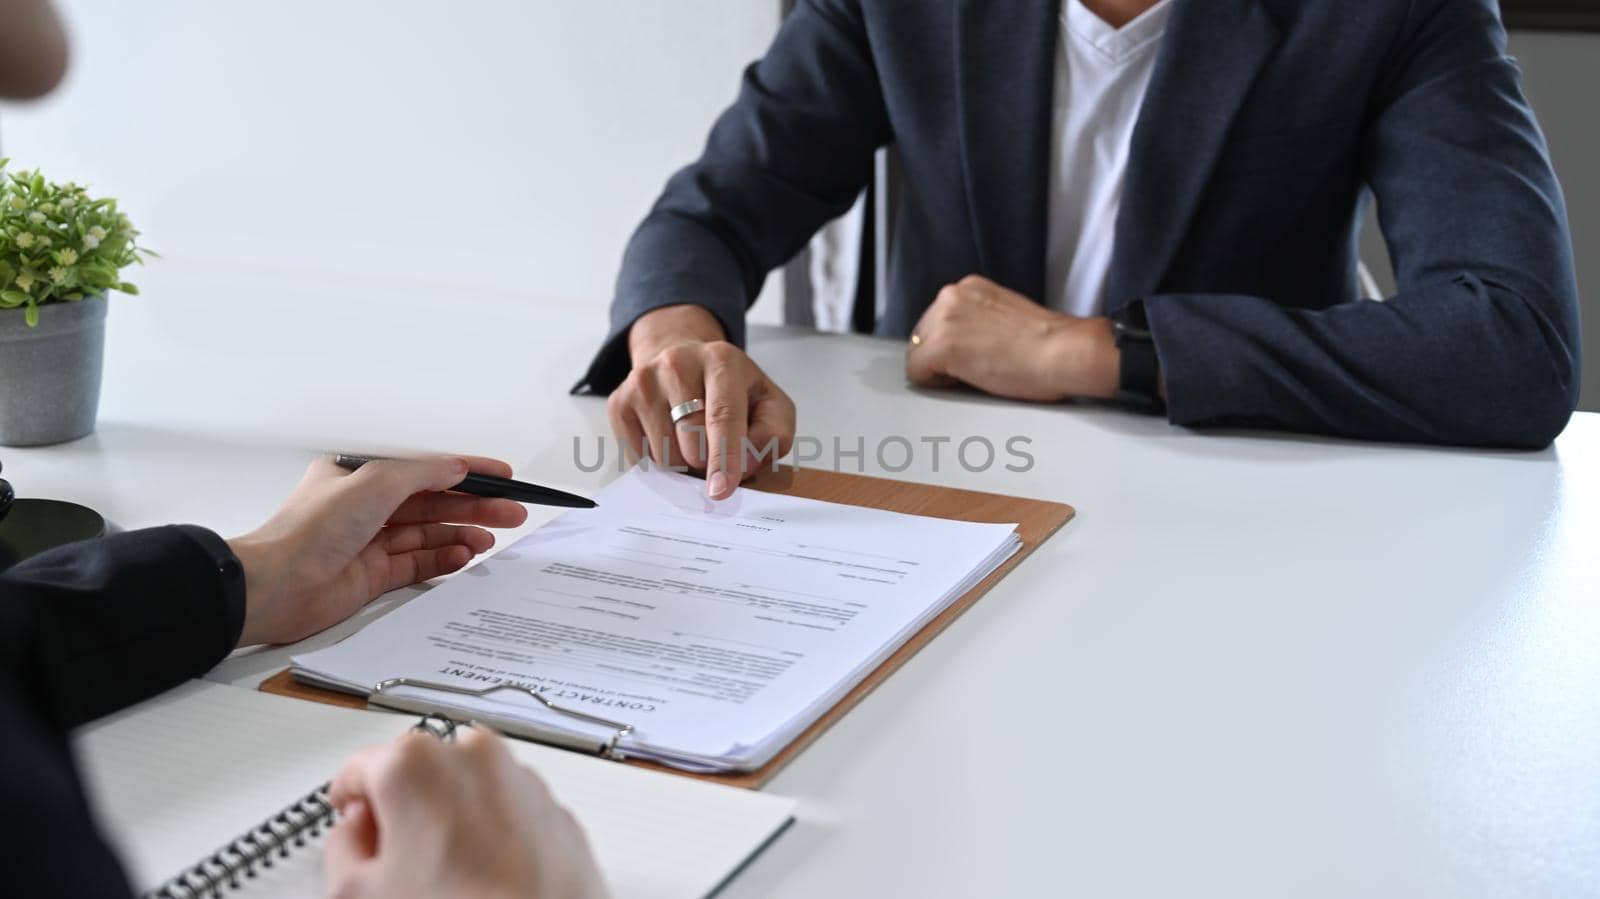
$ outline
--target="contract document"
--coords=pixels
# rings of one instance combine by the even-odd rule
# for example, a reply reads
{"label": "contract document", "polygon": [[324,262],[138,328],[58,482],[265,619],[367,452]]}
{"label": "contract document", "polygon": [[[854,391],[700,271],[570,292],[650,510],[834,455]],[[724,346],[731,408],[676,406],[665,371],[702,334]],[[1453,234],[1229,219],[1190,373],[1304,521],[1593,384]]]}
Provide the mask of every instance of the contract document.
{"label": "contract document", "polygon": [[[973,523],[902,514],[741,489],[726,501],[709,501],[699,478],[637,467],[600,492],[597,509],[573,510],[332,647],[293,658],[296,678],[352,692],[369,693],[381,682],[401,677],[469,689],[505,684],[529,687],[559,706],[632,727],[616,743],[617,753],[697,771],[749,771],[766,763],[920,629],[1021,547],[1014,525]],[[424,687],[401,687],[390,692],[460,718],[533,723],[543,730],[591,738],[610,729],[548,708],[529,695],[508,689],[476,697]]]}

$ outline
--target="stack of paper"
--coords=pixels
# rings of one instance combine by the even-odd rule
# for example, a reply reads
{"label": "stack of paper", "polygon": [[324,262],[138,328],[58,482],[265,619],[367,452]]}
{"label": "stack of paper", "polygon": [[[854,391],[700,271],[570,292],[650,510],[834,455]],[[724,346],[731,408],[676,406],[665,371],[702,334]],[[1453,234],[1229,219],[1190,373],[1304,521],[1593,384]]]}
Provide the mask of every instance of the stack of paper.
{"label": "stack of paper", "polygon": [[[743,489],[724,502],[707,501],[702,480],[636,468],[601,492],[596,509],[570,511],[507,549],[332,647],[293,659],[297,678],[364,694],[381,681],[404,676],[470,688],[512,682],[536,688],[552,701],[634,727],[619,745],[625,754],[701,771],[752,770],[767,762],[921,628],[1021,547],[1014,525],[972,523],[900,514]],[[403,688],[394,692],[465,717],[538,721],[540,727],[591,736],[602,729],[572,719],[507,690],[481,697]]]}

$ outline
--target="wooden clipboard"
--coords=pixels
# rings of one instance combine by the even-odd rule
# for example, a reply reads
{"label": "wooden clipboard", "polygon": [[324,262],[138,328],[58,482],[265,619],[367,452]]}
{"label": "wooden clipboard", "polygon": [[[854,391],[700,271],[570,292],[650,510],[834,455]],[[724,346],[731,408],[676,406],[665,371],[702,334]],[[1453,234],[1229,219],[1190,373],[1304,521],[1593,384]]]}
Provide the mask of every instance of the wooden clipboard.
{"label": "wooden clipboard", "polygon": [[[774,493],[910,514],[976,522],[1015,523],[1022,542],[1020,550],[931,621],[762,768],[753,771],[718,774],[693,774],[646,761],[630,760],[629,764],[743,788],[758,789],[964,612],[1075,514],[1071,505],[827,471],[786,467],[757,476],[745,486]],[[299,683],[286,668],[260,683],[261,691],[353,708],[367,708],[366,698]]]}

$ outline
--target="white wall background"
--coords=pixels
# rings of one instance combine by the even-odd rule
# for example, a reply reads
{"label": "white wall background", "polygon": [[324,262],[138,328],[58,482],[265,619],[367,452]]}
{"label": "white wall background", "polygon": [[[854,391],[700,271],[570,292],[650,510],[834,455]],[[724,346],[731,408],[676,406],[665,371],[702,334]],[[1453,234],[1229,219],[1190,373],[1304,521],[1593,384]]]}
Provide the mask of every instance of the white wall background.
{"label": "white wall background", "polygon": [[[741,68],[763,51],[779,23],[777,0],[586,0],[560,3],[519,0],[279,0],[245,3],[214,0],[57,0],[73,34],[74,60],[65,86],[43,102],[0,109],[0,147],[20,165],[40,165],[57,180],[76,179],[121,199],[150,246],[171,257],[399,277],[584,300],[604,308],[625,241],[672,170],[696,156],[712,118],[734,97]],[[763,319],[776,320],[782,301],[765,300],[757,307]]]}

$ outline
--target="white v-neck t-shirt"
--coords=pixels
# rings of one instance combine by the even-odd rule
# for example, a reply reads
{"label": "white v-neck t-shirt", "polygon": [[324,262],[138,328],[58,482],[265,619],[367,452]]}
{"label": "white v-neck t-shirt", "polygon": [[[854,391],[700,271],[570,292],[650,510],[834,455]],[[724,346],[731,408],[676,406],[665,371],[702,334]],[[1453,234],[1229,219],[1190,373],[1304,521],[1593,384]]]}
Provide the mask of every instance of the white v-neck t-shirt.
{"label": "white v-neck t-shirt", "polygon": [[1051,168],[1049,189],[1045,303],[1052,308],[1078,317],[1103,314],[1105,282],[1114,247],[1114,233],[1133,132],[1169,17],[1172,0],[1163,0],[1119,29],[1112,27],[1077,0],[1063,0],[1054,87]]}

